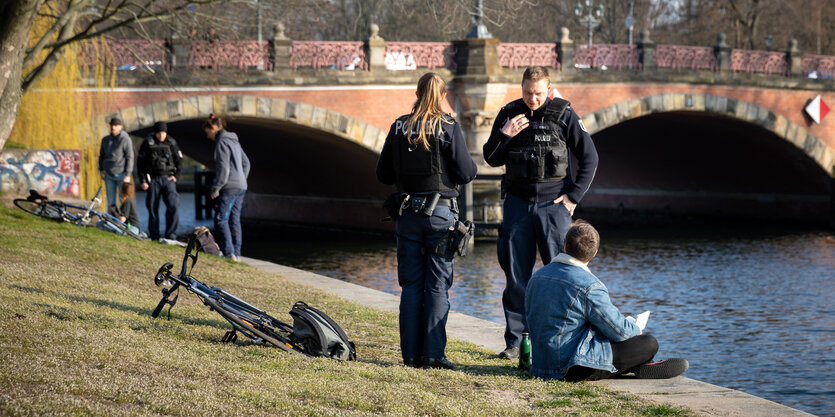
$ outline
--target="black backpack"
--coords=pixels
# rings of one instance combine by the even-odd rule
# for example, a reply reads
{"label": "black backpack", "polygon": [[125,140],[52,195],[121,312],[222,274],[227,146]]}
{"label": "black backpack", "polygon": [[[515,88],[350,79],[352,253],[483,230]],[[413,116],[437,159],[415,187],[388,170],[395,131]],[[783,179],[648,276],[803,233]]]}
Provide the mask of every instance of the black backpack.
{"label": "black backpack", "polygon": [[289,313],[294,318],[292,339],[295,344],[302,347],[305,353],[311,356],[320,356],[340,360],[356,360],[356,351],[354,343],[349,340],[342,328],[325,313],[300,301],[294,305]]}

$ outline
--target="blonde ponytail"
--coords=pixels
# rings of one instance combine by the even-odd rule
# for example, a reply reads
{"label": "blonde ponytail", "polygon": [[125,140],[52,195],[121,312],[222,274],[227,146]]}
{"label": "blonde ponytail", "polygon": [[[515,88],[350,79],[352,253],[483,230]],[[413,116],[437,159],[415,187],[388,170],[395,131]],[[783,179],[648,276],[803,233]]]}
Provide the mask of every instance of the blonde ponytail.
{"label": "blonde ponytail", "polygon": [[[439,74],[430,72],[425,74],[419,79],[417,87],[417,98],[413,106],[412,113],[407,120],[404,127],[404,133],[411,144],[420,144],[424,149],[429,150],[430,146],[428,141],[427,132],[433,133],[441,131],[441,123],[445,122],[441,105],[445,93],[446,85],[443,79]],[[411,132],[417,130],[417,136],[412,137]]]}

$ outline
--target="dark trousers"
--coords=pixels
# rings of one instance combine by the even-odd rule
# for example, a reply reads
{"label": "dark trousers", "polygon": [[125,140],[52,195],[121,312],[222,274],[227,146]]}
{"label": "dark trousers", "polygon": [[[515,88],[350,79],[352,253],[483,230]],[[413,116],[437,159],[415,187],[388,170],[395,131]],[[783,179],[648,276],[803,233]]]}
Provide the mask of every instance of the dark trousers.
{"label": "dark trousers", "polygon": [[240,189],[222,189],[219,194],[214,200],[215,204],[214,224],[220,249],[225,257],[230,258],[233,256],[241,257],[242,235],[240,219],[242,207],[242,203],[247,190]]}
{"label": "dark trousers", "polygon": [[522,332],[528,332],[525,314],[525,291],[536,261],[536,252],[538,248],[543,264],[547,264],[563,250],[565,237],[571,222],[571,218],[566,207],[561,203],[555,204],[551,201],[537,203],[529,201],[508,193],[503,205],[503,221],[497,246],[499,263],[506,276],[506,285],[502,299],[506,322],[505,340],[507,348],[519,345]]}
{"label": "dark trousers", "polygon": [[637,366],[651,361],[658,350],[658,342],[652,335],[646,334],[636,336],[621,342],[611,342],[611,346],[613,355],[613,365],[618,371],[614,373],[608,371],[578,366],[571,367],[563,378],[566,381],[598,380],[608,378],[625,373]]}
{"label": "dark trousers", "polygon": [[179,196],[176,190],[176,182],[168,179],[168,176],[160,176],[152,179],[149,185],[146,196],[146,204],[149,214],[149,237],[153,240],[157,240],[161,237],[159,231],[159,208],[161,199],[165,203],[166,209],[165,213],[166,225],[163,237],[170,239],[175,239],[179,218],[178,214]]}
{"label": "dark trousers", "polygon": [[399,324],[400,328],[401,352],[404,359],[433,358],[443,358],[447,340],[445,328],[449,309],[448,292],[453,280],[453,258],[441,256],[434,253],[435,244],[448,233],[456,218],[450,208],[438,206],[430,217],[406,211],[398,220],[396,226],[398,269],[398,280],[402,289],[401,294]]}

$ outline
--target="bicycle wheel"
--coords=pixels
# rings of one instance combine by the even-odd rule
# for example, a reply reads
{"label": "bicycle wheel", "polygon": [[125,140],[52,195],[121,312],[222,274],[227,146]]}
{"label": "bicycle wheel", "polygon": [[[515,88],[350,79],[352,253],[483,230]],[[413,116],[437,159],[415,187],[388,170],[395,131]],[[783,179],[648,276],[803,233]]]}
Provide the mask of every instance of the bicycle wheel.
{"label": "bicycle wheel", "polygon": [[38,202],[25,199],[15,199],[14,204],[19,208],[31,214],[44,218],[52,220],[62,220],[63,218],[60,209],[46,202]]}
{"label": "bicycle wheel", "polygon": [[211,298],[207,298],[203,301],[233,325],[234,328],[242,333],[254,335],[260,338],[265,342],[269,343],[285,351],[295,353],[302,354],[287,338],[279,334],[271,329],[253,322],[234,310],[228,309],[222,304]]}
{"label": "bicycle wheel", "polygon": [[139,234],[132,231],[130,227],[114,218],[108,215],[103,215],[100,219],[101,222],[105,224],[102,227],[109,228],[113,231],[116,231],[134,238],[138,240],[144,240],[145,238]]}

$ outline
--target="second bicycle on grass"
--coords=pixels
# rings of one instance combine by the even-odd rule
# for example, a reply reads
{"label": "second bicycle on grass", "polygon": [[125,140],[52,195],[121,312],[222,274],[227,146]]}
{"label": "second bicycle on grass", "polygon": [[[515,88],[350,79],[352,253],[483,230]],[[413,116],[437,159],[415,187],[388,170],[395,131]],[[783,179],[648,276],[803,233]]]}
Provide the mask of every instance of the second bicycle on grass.
{"label": "second bicycle on grass", "polygon": [[15,199],[14,204],[19,208],[31,214],[51,220],[68,222],[79,226],[96,225],[107,230],[120,234],[127,235],[139,240],[144,240],[146,237],[107,212],[100,212],[96,210],[101,201],[100,196],[103,187],[99,187],[98,191],[89,204],[84,206],[51,199],[31,189],[28,197]]}

